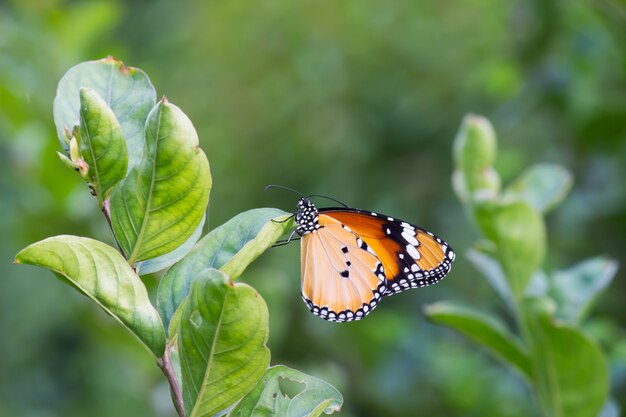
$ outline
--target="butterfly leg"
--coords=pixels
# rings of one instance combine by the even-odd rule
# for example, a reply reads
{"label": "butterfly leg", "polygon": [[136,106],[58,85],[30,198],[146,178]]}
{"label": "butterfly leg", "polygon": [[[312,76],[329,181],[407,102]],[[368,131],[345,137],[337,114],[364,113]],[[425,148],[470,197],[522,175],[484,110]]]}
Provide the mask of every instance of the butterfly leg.
{"label": "butterfly leg", "polygon": [[284,240],[277,241],[276,243],[272,245],[272,247],[276,247],[283,246],[288,244],[293,240],[300,240],[300,237],[294,238],[294,236],[296,232],[296,230],[293,230],[288,239]]}
{"label": "butterfly leg", "polygon": [[270,220],[274,223],[281,224],[286,222],[292,219],[295,215],[295,214],[290,215],[290,216],[283,220],[278,221],[274,219]]}

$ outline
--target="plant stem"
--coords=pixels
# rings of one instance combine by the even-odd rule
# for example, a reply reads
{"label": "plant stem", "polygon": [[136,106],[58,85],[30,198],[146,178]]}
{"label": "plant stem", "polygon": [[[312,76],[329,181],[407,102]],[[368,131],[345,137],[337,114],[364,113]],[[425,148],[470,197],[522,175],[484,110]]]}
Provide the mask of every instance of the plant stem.
{"label": "plant stem", "polygon": [[119,251],[125,259],[127,259],[117,238],[114,231],[113,230],[110,213],[110,198],[107,198],[104,202],[102,207],[101,209],[103,213],[111,231]]}
{"label": "plant stem", "polygon": [[110,215],[110,200],[108,197],[104,202],[101,209],[105,217],[110,228],[112,229],[112,225]]}
{"label": "plant stem", "polygon": [[174,405],[180,417],[186,417],[184,408],[181,388],[175,374],[172,364],[170,356],[170,347],[169,343],[166,347],[165,353],[159,362],[158,361],[159,366],[166,377],[170,386],[170,389]]}

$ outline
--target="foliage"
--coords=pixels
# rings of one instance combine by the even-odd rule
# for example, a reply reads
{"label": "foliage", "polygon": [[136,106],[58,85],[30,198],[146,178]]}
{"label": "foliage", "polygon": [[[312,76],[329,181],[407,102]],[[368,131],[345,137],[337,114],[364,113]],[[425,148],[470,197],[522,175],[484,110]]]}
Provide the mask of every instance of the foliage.
{"label": "foliage", "polygon": [[617,270],[615,261],[598,258],[591,259],[573,268],[548,274],[541,270],[547,251],[543,213],[559,204],[568,192],[572,182],[570,174],[564,168],[544,164],[531,167],[502,192],[498,174],[493,166],[496,156],[496,142],[494,130],[486,119],[471,115],[466,117],[455,140],[455,161],[454,184],[457,194],[486,240],[478,243],[468,257],[506,304],[517,328],[516,336],[503,324],[474,309],[441,302],[428,306],[425,311],[433,322],[449,326],[475,340],[520,374],[532,387],[545,416],[597,417],[609,399],[608,360],[597,343],[586,334],[580,324],[591,302],[610,283]]}
{"label": "foliage", "polygon": [[243,401],[239,403],[229,412],[228,417],[235,417],[251,416],[258,417],[277,414],[292,417],[302,416],[317,417],[323,414],[331,414],[340,408],[343,400],[339,392],[327,383],[323,381],[300,372],[283,366],[275,366],[267,370],[257,385]]}
{"label": "foliage", "polygon": [[[306,409],[315,415],[339,410],[343,399],[336,390],[330,399],[323,391],[335,390],[321,381],[284,367],[275,367],[264,377],[271,354],[267,346],[269,327],[267,304],[250,285],[232,282],[262,253],[294,224],[285,213],[275,209],[259,209],[240,214],[196,243],[208,203],[211,180],[207,158],[198,145],[198,138],[192,123],[182,111],[164,98],[146,113],[146,97],[150,101],[155,92],[146,74],[110,57],[101,60],[83,63],[72,68],[60,81],[55,104],[55,119],[60,139],[68,154],[58,156],[87,182],[111,227],[120,251],[93,239],[65,235],[52,237],[30,245],[16,255],[15,262],[48,268],[62,280],[93,300],[134,334],[148,349],[168,379],[176,409],[181,417],[213,416],[241,401],[245,404],[236,411],[238,416],[255,415],[259,393],[249,394],[262,379],[288,378],[313,384],[312,391],[306,390],[305,400],[267,410],[264,415],[297,415]],[[149,265],[150,270],[170,268],[159,288],[159,311],[152,305],[140,276],[142,270],[138,263],[156,259],[160,261]],[[143,127],[143,152],[138,152],[137,129]],[[129,170],[127,174],[127,155],[131,155]]]}
{"label": "foliage", "polygon": [[[468,0],[453,2],[351,0],[321,3],[308,0],[233,2],[126,2],[119,0],[8,0],[0,4],[0,187],[0,303],[0,416],[112,417],[121,415],[171,417],[175,415],[160,371],[131,334],[69,287],[41,278],[41,270],[10,264],[18,250],[45,237],[66,234],[92,237],[115,247],[113,237],[79,175],[63,168],[55,152],[59,147],[51,106],[60,77],[76,63],[112,54],[149,72],[151,82],[192,119],[216,180],[204,228],[213,229],[250,207],[279,207],[290,212],[295,203],[292,194],[262,193],[267,183],[282,183],[305,193],[327,194],[353,206],[393,214],[438,233],[462,254],[476,238],[476,232],[450,188],[450,149],[461,116],[470,110],[487,116],[499,133],[496,169],[507,185],[535,160],[566,166],[576,181],[567,198],[546,218],[550,247],[543,267],[548,271],[578,265],[593,253],[626,262],[626,128],[625,4],[616,0],[583,2]],[[265,252],[238,280],[252,285],[269,304],[271,362],[287,364],[334,383],[347,400],[340,414],[349,417],[404,417],[413,415],[529,417],[539,413],[521,379],[459,334],[427,322],[419,311],[424,304],[450,299],[488,311],[502,311],[501,299],[474,270],[470,258],[458,256],[449,279],[436,286],[390,297],[385,307],[359,323],[331,327],[310,315],[299,299],[299,247],[294,243]],[[593,304],[593,314],[582,317],[581,326],[609,354],[612,394],[623,411],[626,407],[626,287],[622,268],[609,288]],[[153,301],[161,275],[147,272],[157,259],[136,263]]]}
{"label": "foliage", "polygon": [[178,329],[178,343],[181,363],[183,396],[185,401],[186,414],[190,416],[211,416],[227,408],[249,392],[260,379],[269,364],[270,356],[269,349],[265,346],[269,332],[267,307],[256,291],[246,284],[230,283],[227,276],[223,273],[215,270],[208,270],[193,281],[189,294],[181,308]]}

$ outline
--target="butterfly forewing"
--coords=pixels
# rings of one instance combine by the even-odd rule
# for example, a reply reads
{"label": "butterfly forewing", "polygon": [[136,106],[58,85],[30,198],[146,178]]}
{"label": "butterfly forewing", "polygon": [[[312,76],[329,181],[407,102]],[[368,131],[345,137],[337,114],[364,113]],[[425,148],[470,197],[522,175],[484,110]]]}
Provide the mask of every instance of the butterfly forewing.
{"label": "butterfly forewing", "polygon": [[304,235],[302,239],[302,297],[311,311],[322,318],[333,321],[346,321],[357,320],[365,316],[375,307],[386,290],[386,281],[383,265],[366,243],[339,222],[327,216],[319,215],[320,228],[314,232]]}
{"label": "butterfly forewing", "polygon": [[331,217],[347,227],[364,241],[381,262],[385,271],[387,288],[386,295],[390,295],[407,289],[431,285],[442,279],[450,270],[455,254],[448,244],[433,234],[406,222],[383,215],[366,211],[354,209],[322,209],[319,214]]}

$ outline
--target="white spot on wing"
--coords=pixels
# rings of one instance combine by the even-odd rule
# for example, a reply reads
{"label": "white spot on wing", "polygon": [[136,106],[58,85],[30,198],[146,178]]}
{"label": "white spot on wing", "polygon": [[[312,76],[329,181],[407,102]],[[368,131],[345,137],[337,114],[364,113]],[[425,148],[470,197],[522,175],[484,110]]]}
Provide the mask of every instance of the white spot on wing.
{"label": "white spot on wing", "polygon": [[418,246],[420,244],[419,243],[415,237],[415,235],[411,232],[404,229],[403,233],[402,231],[402,236],[410,245],[414,246]]}
{"label": "white spot on wing", "polygon": [[408,253],[412,258],[417,260],[421,258],[421,256],[417,249],[413,246],[407,246],[406,249]]}

